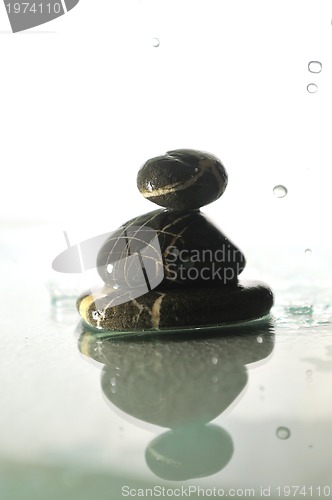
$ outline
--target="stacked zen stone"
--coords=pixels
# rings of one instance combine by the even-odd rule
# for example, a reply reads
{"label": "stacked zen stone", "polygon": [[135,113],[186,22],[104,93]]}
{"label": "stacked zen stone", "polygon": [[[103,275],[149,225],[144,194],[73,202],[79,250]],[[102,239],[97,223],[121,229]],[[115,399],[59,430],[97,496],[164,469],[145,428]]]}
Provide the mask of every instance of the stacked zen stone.
{"label": "stacked zen stone", "polygon": [[253,320],[267,315],[273,304],[273,294],[265,284],[257,282],[239,283],[238,276],[245,267],[245,257],[237,247],[200,212],[200,208],[218,199],[223,193],[227,185],[227,173],[221,162],[213,155],[203,152],[183,149],[169,152],[165,155],[148,160],[139,170],[137,180],[138,189],[145,198],[165,208],[150,212],[129,221],[107,239],[100,249],[97,259],[98,272],[106,285],[100,290],[83,294],[78,300],[78,311],[85,322],[94,328],[121,331],[133,331],[204,327]]}

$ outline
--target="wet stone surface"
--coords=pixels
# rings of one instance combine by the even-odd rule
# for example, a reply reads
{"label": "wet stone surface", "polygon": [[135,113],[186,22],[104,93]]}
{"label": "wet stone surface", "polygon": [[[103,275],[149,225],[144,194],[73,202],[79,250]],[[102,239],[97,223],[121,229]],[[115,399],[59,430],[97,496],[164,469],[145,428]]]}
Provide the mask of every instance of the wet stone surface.
{"label": "wet stone surface", "polygon": [[260,318],[268,314],[273,304],[273,295],[269,287],[262,283],[256,282],[240,283],[238,279],[246,264],[245,257],[236,245],[200,212],[201,207],[218,199],[223,193],[227,184],[227,173],[219,159],[209,153],[182,149],[148,160],[139,171],[137,181],[139,191],[149,200],[167,208],[153,211],[133,218],[116,231],[102,244],[97,257],[97,268],[105,286],[99,290],[86,292],[77,301],[78,312],[87,324],[98,329],[119,331],[166,330],[186,329],[248,321]]}
{"label": "wet stone surface", "polygon": [[132,299],[132,292],[126,292],[120,295],[123,301],[125,296],[126,301],[115,305],[119,295],[119,291],[105,287],[94,294],[84,293],[78,300],[77,304],[80,315],[87,324],[98,329],[112,329],[121,331],[128,330],[171,329],[219,325],[256,319],[267,315],[273,304],[273,295],[270,289],[264,283],[256,282],[245,282],[217,287],[208,287],[180,289],[169,289],[165,291],[152,291]]}
{"label": "wet stone surface", "polygon": [[[146,270],[150,288],[187,287],[228,284],[235,282],[245,266],[245,257],[241,251],[199,211],[179,211],[157,210],[138,217],[126,223],[105,242],[99,252],[97,260],[98,271],[104,282],[108,285],[128,286],[134,289],[137,285],[139,277],[128,260],[133,260],[133,255],[139,255],[144,264]],[[137,265],[135,269],[139,269],[140,260],[137,256]]]}
{"label": "wet stone surface", "polygon": [[139,170],[137,178],[137,186],[143,196],[156,204],[170,209],[181,210],[197,209],[218,199],[226,189],[228,177],[224,167],[218,158],[208,153],[192,150],[183,149],[168,152],[164,155],[150,159]]}

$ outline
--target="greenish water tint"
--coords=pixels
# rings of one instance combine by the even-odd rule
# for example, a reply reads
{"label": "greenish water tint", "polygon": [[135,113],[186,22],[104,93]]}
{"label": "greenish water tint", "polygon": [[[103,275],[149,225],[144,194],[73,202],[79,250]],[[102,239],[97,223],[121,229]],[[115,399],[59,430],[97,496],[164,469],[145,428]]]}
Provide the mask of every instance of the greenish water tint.
{"label": "greenish water tint", "polygon": [[148,444],[145,453],[146,462],[151,471],[160,478],[177,481],[209,476],[221,471],[229,462],[233,454],[233,439],[221,426],[209,424],[240,398],[248,382],[247,365],[266,358],[272,353],[274,344],[274,328],[272,322],[267,320],[241,327],[217,330],[209,333],[202,328],[192,332],[157,332],[146,335],[117,337],[111,332],[100,333],[83,328],[79,340],[79,350],[85,355],[104,365],[101,378],[102,391],[113,407],[136,420],[171,430],[161,434]]}

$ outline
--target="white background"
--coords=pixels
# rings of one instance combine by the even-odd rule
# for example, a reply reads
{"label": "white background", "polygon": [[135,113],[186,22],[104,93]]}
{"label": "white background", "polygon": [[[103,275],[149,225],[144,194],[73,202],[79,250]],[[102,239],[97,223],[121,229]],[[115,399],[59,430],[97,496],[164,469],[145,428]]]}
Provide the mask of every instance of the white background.
{"label": "white background", "polygon": [[[330,473],[331,365],[330,323],[323,327],[323,299],[331,305],[332,259],[330,245],[331,218],[332,2],[323,0],[150,0],[80,0],[78,7],[53,22],[24,33],[11,34],[4,5],[0,2],[0,91],[1,245],[2,319],[2,429],[0,462],[8,461],[13,485],[21,486],[20,465],[31,464],[37,491],[49,490],[47,479],[39,483],[35,464],[73,464],[78,471],[99,468],[109,472],[118,468],[155,480],[144,461],[144,450],[155,434],[123,421],[103,402],[97,369],[79,359],[72,333],[78,317],[60,323],[41,284],[46,282],[53,257],[66,247],[62,232],[66,230],[72,243],[112,229],[134,216],[156,208],[136,190],[136,172],[145,159],[175,148],[198,148],[219,155],[229,173],[229,185],[221,200],[203,209],[243,250],[247,258],[246,276],[266,279],[276,292],[276,301],[288,304],[280,289],[294,287],[305,296],[291,304],[300,307],[314,304],[313,315],[283,309],[284,323],[279,318],[275,349],[269,362],[249,367],[249,385],[235,405],[216,422],[231,433],[235,448],[234,458],[217,479],[225,485],[248,487],[270,481],[286,484],[325,484]],[[277,440],[276,428],[284,425],[291,430],[290,440]],[[317,76],[307,71],[309,60],[321,61],[323,69]],[[273,195],[274,185],[285,184],[289,194],[280,200]],[[327,286],[327,291],[314,297],[313,284]],[[317,83],[318,92],[310,95],[306,89],[308,84]],[[152,47],[153,37],[160,38],[160,47]],[[217,478],[201,479],[206,486]],[[312,248],[312,256],[305,256],[305,248]],[[302,284],[309,285],[309,296],[302,289]]]}
{"label": "white background", "polygon": [[[203,209],[250,258],[258,262],[257,268],[273,268],[290,276],[295,262],[302,268],[294,274],[302,275],[309,262],[303,258],[306,247],[313,250],[311,262],[316,258],[315,267],[332,267],[329,246],[331,171],[332,6],[330,1],[298,0],[260,0],[231,2],[216,0],[150,0],[81,0],[73,10],[56,20],[26,32],[11,34],[4,5],[0,5],[1,80],[0,85],[0,161],[2,176],[0,204],[0,218],[4,221],[55,221],[61,244],[65,244],[61,231],[66,229],[72,242],[114,229],[126,220],[157,207],[142,198],[136,188],[136,172],[146,159],[175,148],[194,148],[210,151],[221,159],[229,173],[229,185],[222,199]],[[281,200],[273,196],[273,187],[278,184],[286,185],[289,194]],[[319,75],[307,71],[310,60],[320,60],[323,70]],[[309,83],[317,83],[318,93],[310,94],[306,89]],[[153,47],[153,37],[160,39],[159,47]]]}

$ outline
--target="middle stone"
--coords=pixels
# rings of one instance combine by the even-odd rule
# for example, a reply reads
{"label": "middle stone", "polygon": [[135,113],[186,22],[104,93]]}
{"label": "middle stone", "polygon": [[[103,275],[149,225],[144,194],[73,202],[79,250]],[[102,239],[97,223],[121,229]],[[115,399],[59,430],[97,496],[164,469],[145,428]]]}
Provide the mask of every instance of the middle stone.
{"label": "middle stone", "polygon": [[113,288],[127,291],[141,287],[143,277],[149,289],[157,289],[204,286],[218,286],[234,283],[246,264],[244,254],[198,210],[185,211],[163,210],[156,210],[130,220],[108,238],[100,249],[97,259],[98,272],[105,283]]}

